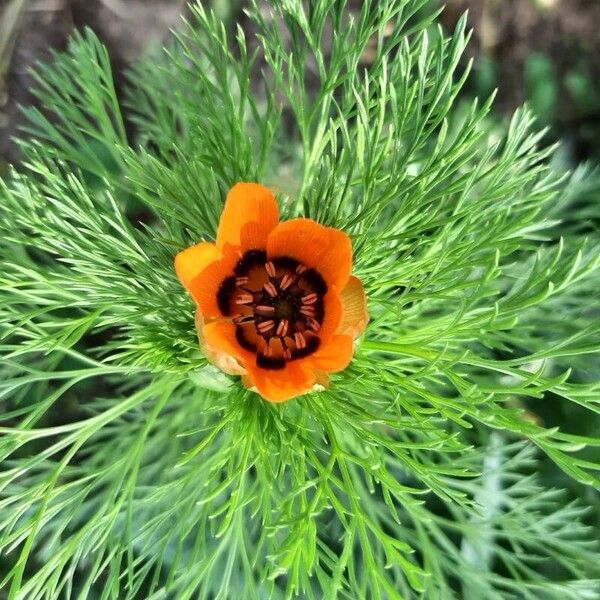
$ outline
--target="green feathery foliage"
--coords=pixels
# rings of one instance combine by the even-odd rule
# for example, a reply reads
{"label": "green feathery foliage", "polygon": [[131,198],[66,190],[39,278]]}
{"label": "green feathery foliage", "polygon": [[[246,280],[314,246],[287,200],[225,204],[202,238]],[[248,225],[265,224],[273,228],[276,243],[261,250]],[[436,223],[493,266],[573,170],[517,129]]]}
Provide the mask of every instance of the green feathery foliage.
{"label": "green feathery foliage", "polygon": [[[486,118],[492,100],[463,107],[456,100],[467,75],[458,65],[468,37],[464,18],[450,38],[438,28],[425,0],[369,0],[353,15],[343,0],[285,1],[251,9],[252,40],[239,28],[232,37],[214,15],[197,5],[192,20],[167,51],[140,62],[132,73],[124,103],[116,95],[106,50],[91,33],[75,37],[68,52],[40,71],[38,94],[45,109],[28,109],[32,139],[23,143],[24,164],[0,184],[0,353],[0,586],[11,599],[106,598],[306,599],[600,599],[597,533],[599,446],[600,259],[597,209],[584,198],[598,192],[598,175],[579,169],[570,180],[553,172],[527,109],[517,112],[506,131],[491,127]],[[349,369],[333,377],[330,389],[279,405],[269,404],[208,364],[197,347],[193,303],[174,276],[173,256],[200,239],[213,239],[226,190],[241,179],[275,185],[285,217],[303,215],[348,231],[354,241],[355,271],[367,288],[371,321]],[[375,48],[374,61],[363,63],[365,48]]]}

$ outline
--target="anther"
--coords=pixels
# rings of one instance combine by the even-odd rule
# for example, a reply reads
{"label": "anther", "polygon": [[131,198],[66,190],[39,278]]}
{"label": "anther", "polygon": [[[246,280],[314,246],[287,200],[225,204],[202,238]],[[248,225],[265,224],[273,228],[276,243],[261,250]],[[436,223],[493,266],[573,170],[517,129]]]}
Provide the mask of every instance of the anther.
{"label": "anther", "polygon": [[252,303],[254,299],[252,295],[253,294],[246,293],[244,294],[239,295],[235,302],[237,304],[243,305]]}
{"label": "anther", "polygon": [[304,273],[307,269],[307,267],[303,265],[298,265],[296,269],[296,273],[300,275]]}
{"label": "anther", "polygon": [[301,306],[299,310],[300,313],[305,316],[310,317],[314,317],[316,313],[314,307],[310,306]]}
{"label": "anther", "polygon": [[259,305],[255,307],[255,311],[261,314],[262,315],[271,315],[275,313],[275,308],[274,306],[266,305]]}
{"label": "anther", "polygon": [[276,276],[276,272],[275,265],[270,261],[268,261],[265,265],[265,269],[267,273],[270,277],[274,277]]}
{"label": "anther", "polygon": [[317,320],[313,318],[309,318],[308,321],[308,325],[312,330],[316,332],[317,331],[320,329],[320,325]]}
{"label": "anther", "polygon": [[281,337],[281,344],[283,348],[283,357],[287,360],[291,360],[292,356],[291,352],[284,337]]}
{"label": "anther", "polygon": [[301,332],[295,332],[294,335],[294,340],[298,349],[302,349],[306,347],[306,340],[304,336]]}
{"label": "anther", "polygon": [[289,324],[289,321],[286,319],[281,319],[279,323],[276,332],[276,336],[280,337],[284,337],[287,333]]}
{"label": "anther", "polygon": [[301,300],[303,305],[311,305],[317,302],[318,297],[316,293],[312,293],[304,296],[303,296]]}
{"label": "anther", "polygon": [[249,278],[245,276],[241,277],[237,277],[236,280],[236,286],[240,287],[247,284],[249,280]]}
{"label": "anther", "polygon": [[233,319],[233,323],[237,325],[245,324],[254,321],[254,316],[250,315],[241,315],[234,318]]}
{"label": "anther", "polygon": [[264,283],[264,288],[267,293],[272,297],[276,297],[278,293],[277,289],[273,283],[269,282],[265,284]]}
{"label": "anther", "polygon": [[289,274],[285,274],[282,279],[280,283],[280,289],[283,290],[287,289],[294,282],[294,278],[292,278]]}
{"label": "anther", "polygon": [[272,320],[268,320],[262,322],[257,325],[257,330],[261,333],[266,333],[271,330],[274,326],[274,321]]}

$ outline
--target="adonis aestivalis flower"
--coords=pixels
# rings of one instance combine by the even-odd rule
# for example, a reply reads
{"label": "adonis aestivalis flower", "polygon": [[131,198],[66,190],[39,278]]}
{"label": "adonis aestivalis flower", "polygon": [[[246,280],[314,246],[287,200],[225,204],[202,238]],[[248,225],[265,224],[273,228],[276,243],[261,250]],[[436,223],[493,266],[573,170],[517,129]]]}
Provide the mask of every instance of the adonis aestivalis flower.
{"label": "adonis aestivalis flower", "polygon": [[350,237],[341,230],[324,226],[310,219],[300,218],[280,222],[278,204],[272,192],[264,186],[254,183],[238,183],[229,191],[221,218],[215,243],[203,242],[183,250],[174,259],[178,277],[197,303],[196,323],[203,351],[208,359],[228,374],[241,375],[244,384],[272,402],[282,402],[329,383],[328,373],[344,370],[352,359],[355,339],[363,332],[368,320],[365,292],[360,280],[352,275],[352,249]]}

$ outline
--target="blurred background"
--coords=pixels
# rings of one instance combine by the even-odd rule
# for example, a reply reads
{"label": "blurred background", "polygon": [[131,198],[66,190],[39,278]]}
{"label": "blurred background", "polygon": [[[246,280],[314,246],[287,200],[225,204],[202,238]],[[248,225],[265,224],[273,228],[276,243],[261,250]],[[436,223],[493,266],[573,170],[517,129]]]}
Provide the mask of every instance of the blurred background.
{"label": "blurred background", "polygon": [[[464,94],[486,96],[499,87],[495,111],[500,119],[525,101],[529,102],[541,124],[550,128],[548,141],[561,140],[561,161],[569,168],[584,160],[600,161],[600,2],[596,0],[446,0],[441,20],[449,31],[467,9],[473,34],[467,59],[474,58],[474,71]],[[118,87],[123,84],[123,70],[150,46],[165,41],[171,28],[178,26],[186,12],[186,0],[0,0],[0,171],[9,163],[18,162],[18,151],[12,139],[24,124],[18,106],[33,102],[31,67],[38,62],[51,60],[52,51],[64,49],[74,28],[91,27],[107,45],[112,59]],[[227,25],[244,20],[244,0],[206,0],[205,4],[212,6]],[[350,0],[348,4],[360,6],[360,0]],[[441,6],[442,0],[430,0],[437,6]]]}

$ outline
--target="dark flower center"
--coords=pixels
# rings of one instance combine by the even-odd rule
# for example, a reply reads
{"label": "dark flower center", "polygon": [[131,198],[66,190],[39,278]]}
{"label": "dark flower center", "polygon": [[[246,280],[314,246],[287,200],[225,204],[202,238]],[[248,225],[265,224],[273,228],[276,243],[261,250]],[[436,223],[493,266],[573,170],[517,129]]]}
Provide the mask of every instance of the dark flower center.
{"label": "dark flower center", "polygon": [[234,271],[235,275],[226,278],[220,286],[217,297],[219,307],[224,316],[232,316],[236,327],[236,338],[242,347],[257,354],[257,365],[269,369],[283,369],[286,362],[310,355],[319,347],[320,340],[318,334],[324,319],[324,297],[328,287],[319,272],[289,257],[279,257],[268,260],[265,251],[253,250],[247,252],[238,262]]}
{"label": "dark flower center", "polygon": [[296,308],[293,302],[288,299],[281,298],[275,301],[274,306],[274,314],[275,318],[280,319],[288,319],[292,317],[295,313]]}

